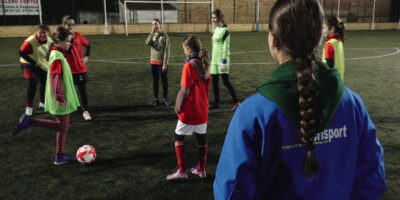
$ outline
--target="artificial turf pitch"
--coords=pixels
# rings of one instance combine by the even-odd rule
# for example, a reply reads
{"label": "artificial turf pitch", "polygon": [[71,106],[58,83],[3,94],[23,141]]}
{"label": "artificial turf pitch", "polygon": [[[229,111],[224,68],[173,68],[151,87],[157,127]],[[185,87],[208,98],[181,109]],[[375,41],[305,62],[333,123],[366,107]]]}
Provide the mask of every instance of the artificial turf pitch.
{"label": "artificial turf pitch", "polygon": [[[74,154],[80,145],[91,144],[97,149],[97,158],[93,165],[85,166],[74,164],[59,166],[53,165],[55,150],[55,133],[41,128],[30,128],[13,137],[11,133],[25,107],[27,81],[23,79],[23,74],[18,65],[18,50],[25,38],[0,38],[0,148],[0,199],[204,199],[213,199],[212,185],[216,167],[227,129],[232,116],[230,109],[232,105],[231,97],[221,81],[220,86],[222,109],[210,111],[207,136],[209,147],[207,165],[207,178],[203,181],[191,175],[188,181],[168,182],[164,179],[176,166],[173,138],[177,120],[173,106],[164,106],[154,107],[150,105],[153,98],[152,81],[149,66],[149,49],[145,44],[146,34],[137,35],[87,36],[92,48],[88,69],[89,82],[87,88],[92,121],[84,121],[80,112],[76,112],[71,115],[71,126],[67,135],[66,153]],[[344,47],[346,59],[345,85],[359,94],[365,102],[371,117],[377,129],[379,138],[384,148],[386,175],[388,187],[383,199],[400,199],[400,94],[400,48],[400,31],[347,31]],[[266,33],[234,33],[231,36],[231,80],[241,101],[254,93],[257,84],[267,80],[275,67],[268,51]],[[184,59],[182,44],[185,34],[169,34],[171,41],[171,65],[168,72],[169,86],[169,98],[173,103],[179,89],[180,77]],[[197,145],[194,137],[185,137],[186,164],[188,168],[197,165]],[[200,34],[203,45],[211,51],[211,34]],[[52,118],[37,109],[38,102],[36,97],[34,115],[43,118]],[[210,102],[214,99],[210,88]],[[162,89],[160,84],[160,97]]]}

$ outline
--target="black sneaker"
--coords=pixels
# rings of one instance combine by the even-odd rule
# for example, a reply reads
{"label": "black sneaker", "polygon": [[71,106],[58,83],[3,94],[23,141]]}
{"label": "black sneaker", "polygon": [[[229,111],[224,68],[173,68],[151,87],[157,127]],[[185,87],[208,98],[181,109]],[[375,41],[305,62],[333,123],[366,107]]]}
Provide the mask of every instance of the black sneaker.
{"label": "black sneaker", "polygon": [[220,104],[219,103],[215,103],[215,102],[208,108],[211,109],[219,109],[220,108]]}
{"label": "black sneaker", "polygon": [[171,104],[167,98],[163,98],[163,102],[166,106],[170,106]]}
{"label": "black sneaker", "polygon": [[158,106],[160,104],[158,99],[154,99],[152,102],[153,107],[154,106]]}

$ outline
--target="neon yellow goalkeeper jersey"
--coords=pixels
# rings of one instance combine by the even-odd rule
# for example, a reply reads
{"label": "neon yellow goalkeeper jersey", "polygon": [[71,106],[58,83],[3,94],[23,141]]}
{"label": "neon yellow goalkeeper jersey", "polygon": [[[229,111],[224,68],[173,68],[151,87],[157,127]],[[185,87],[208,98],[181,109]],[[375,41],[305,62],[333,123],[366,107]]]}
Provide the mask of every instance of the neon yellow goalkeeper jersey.
{"label": "neon yellow goalkeeper jersey", "polygon": [[[212,55],[211,68],[210,70],[211,74],[229,74],[230,68],[230,35],[229,31],[226,26],[221,26],[223,27],[216,27],[212,38]],[[222,71],[220,71],[219,66],[221,63],[221,59],[226,59],[226,70]]]}

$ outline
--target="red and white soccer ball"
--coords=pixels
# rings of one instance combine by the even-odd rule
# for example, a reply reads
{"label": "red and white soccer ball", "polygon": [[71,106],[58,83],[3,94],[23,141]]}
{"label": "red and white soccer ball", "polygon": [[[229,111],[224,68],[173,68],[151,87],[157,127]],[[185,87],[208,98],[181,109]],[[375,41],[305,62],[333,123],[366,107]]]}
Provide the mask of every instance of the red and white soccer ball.
{"label": "red and white soccer ball", "polygon": [[77,152],[76,155],[77,160],[82,164],[88,164],[93,163],[96,157],[96,151],[93,146],[89,145],[84,145],[80,147]]}

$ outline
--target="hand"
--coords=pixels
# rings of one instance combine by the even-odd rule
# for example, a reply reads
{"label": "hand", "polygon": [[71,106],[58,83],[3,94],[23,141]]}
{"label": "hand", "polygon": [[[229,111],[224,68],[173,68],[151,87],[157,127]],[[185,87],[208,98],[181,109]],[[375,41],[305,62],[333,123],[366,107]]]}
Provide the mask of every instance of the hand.
{"label": "hand", "polygon": [[162,71],[165,72],[167,71],[167,65],[165,63],[162,67]]}
{"label": "hand", "polygon": [[220,71],[225,71],[227,68],[226,64],[225,64],[221,62],[220,66],[219,67]]}
{"label": "hand", "polygon": [[81,64],[86,64],[89,58],[86,56],[83,58],[82,58],[81,62],[83,63]]}
{"label": "hand", "polygon": [[67,106],[66,102],[64,101],[59,102],[61,101],[57,102],[63,107],[66,108]]}

